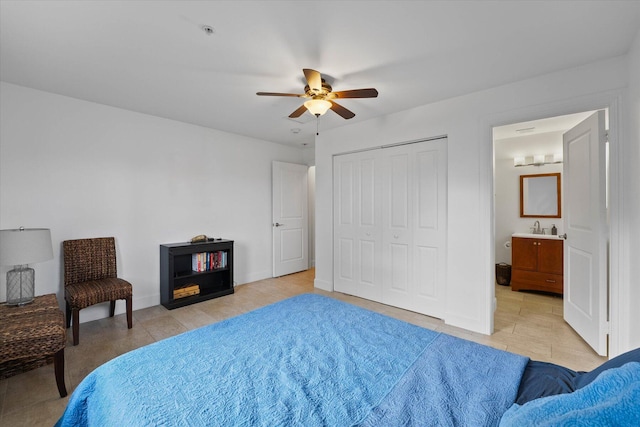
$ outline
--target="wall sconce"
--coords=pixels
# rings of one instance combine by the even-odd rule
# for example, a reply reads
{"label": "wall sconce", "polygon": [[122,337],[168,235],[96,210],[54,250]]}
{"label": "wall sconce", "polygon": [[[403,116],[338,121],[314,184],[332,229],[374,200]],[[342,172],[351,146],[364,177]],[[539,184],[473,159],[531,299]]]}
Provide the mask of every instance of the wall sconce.
{"label": "wall sconce", "polygon": [[563,162],[563,153],[557,153],[549,155],[543,155],[539,154],[530,156],[514,156],[514,167],[531,166],[542,166],[548,164],[558,164]]}

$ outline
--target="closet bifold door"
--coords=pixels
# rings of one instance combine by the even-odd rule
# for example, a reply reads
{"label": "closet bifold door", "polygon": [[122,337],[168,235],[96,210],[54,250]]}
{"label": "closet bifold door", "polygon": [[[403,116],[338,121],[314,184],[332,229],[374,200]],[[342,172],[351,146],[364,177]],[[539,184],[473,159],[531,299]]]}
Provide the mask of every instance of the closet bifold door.
{"label": "closet bifold door", "polygon": [[444,316],[446,280],[446,138],[343,155],[334,157],[334,290],[440,318]]}
{"label": "closet bifold door", "polygon": [[385,149],[387,153],[383,177],[383,253],[383,303],[440,318],[444,317],[446,278],[446,139],[439,139]]}
{"label": "closet bifold door", "polygon": [[382,295],[381,189],[381,163],[382,157],[380,149],[338,156],[334,157],[334,290],[341,292],[380,302]]}

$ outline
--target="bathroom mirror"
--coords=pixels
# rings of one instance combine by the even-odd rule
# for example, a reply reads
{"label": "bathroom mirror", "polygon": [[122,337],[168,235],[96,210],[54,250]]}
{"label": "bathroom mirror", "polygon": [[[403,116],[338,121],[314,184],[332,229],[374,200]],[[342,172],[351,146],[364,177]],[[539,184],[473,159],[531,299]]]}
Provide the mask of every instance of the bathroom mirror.
{"label": "bathroom mirror", "polygon": [[549,173],[547,174],[525,175],[520,175],[520,217],[561,218],[561,173]]}

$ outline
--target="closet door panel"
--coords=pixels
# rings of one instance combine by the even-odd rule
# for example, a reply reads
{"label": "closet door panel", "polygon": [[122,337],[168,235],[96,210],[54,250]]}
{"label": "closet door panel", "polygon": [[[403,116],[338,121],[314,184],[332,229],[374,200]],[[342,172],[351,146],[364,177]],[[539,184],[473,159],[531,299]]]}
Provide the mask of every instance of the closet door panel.
{"label": "closet door panel", "polygon": [[383,303],[411,310],[411,300],[410,296],[412,276],[411,266],[413,262],[411,255],[412,235],[412,223],[411,212],[413,180],[411,174],[412,160],[407,146],[399,146],[383,150],[387,161],[383,176],[384,182],[384,195],[383,204],[386,215],[383,215],[383,255],[386,273],[383,283]]}
{"label": "closet door panel", "polygon": [[414,145],[414,160],[413,174],[415,181],[415,209],[414,246],[415,262],[414,267],[415,279],[413,283],[414,289],[412,301],[417,305],[414,310],[440,318],[444,317],[444,302],[446,270],[446,143],[443,139]]}
{"label": "closet door panel", "polygon": [[391,271],[389,287],[391,292],[388,297],[398,297],[398,295],[392,295],[399,293],[403,296],[406,296],[409,290],[408,279],[409,249],[407,245],[399,244],[390,244],[390,273]]}
{"label": "closet door panel", "polygon": [[338,164],[339,170],[338,193],[339,205],[338,226],[348,226],[353,225],[354,196],[353,193],[355,189],[354,180],[355,178],[353,168],[354,170],[354,161],[343,161]]}
{"label": "closet door panel", "polygon": [[409,159],[408,154],[391,155],[390,161],[388,181],[389,179],[389,193],[390,199],[387,205],[390,213],[389,227],[393,229],[401,229],[406,230],[409,225],[409,211],[408,207],[409,201]]}
{"label": "closet door panel", "polygon": [[420,297],[425,298],[432,298],[436,296],[438,268],[438,252],[437,248],[422,246],[417,245],[416,250],[416,294]]}
{"label": "closet door panel", "polygon": [[437,151],[428,150],[417,153],[416,158],[416,169],[415,167],[416,186],[417,228],[422,231],[438,229],[438,155]]}
{"label": "closet door panel", "polygon": [[360,265],[360,280],[363,286],[376,287],[375,279],[376,275],[375,271],[376,267],[376,242],[369,240],[369,241],[361,239],[360,242],[360,246],[359,251],[361,260]]}
{"label": "closet door panel", "polygon": [[334,213],[336,217],[334,224],[334,289],[338,291],[377,301],[381,301],[381,241],[380,172],[378,172],[380,154],[376,152],[364,152],[334,157]]}
{"label": "closet door panel", "polygon": [[381,179],[380,174],[380,153],[376,151],[359,153],[358,173],[359,177],[358,201],[356,204],[359,215],[357,236],[359,244],[359,255],[358,296],[380,302],[382,297],[381,290],[382,276],[381,201],[380,194],[381,190],[380,185]]}
{"label": "closet door panel", "polygon": [[334,192],[335,196],[334,203],[334,287],[336,291],[352,294],[356,293],[357,285],[355,274],[355,264],[358,254],[354,253],[356,247],[355,242],[356,237],[355,212],[355,204],[357,187],[356,182],[357,177],[356,170],[357,164],[355,159],[344,157],[334,159]]}
{"label": "closet door panel", "polygon": [[360,210],[360,226],[365,227],[375,227],[377,222],[376,213],[376,202],[378,202],[376,195],[376,189],[375,170],[376,160],[371,158],[360,160],[359,176],[360,174],[360,200],[359,204]]}
{"label": "closet door panel", "polygon": [[345,238],[341,238],[338,245],[339,251],[339,255],[338,257],[339,261],[338,270],[339,274],[338,277],[343,281],[349,282],[353,282],[354,278],[353,270],[354,264],[354,243],[352,239]]}

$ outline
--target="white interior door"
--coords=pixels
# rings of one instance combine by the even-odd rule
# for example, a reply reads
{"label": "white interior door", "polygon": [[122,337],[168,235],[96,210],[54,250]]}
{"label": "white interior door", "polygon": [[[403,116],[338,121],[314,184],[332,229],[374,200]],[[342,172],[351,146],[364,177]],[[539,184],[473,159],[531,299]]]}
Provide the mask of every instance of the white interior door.
{"label": "white interior door", "polygon": [[273,276],[277,277],[308,269],[308,166],[274,161],[272,167],[272,207],[273,211],[272,218],[273,240]]}
{"label": "white interior door", "polygon": [[589,345],[600,355],[607,355],[608,313],[607,248],[608,234],[606,206],[606,140],[604,111],[598,111],[563,135],[564,157],[563,174],[566,241],[564,247],[564,318]]}

